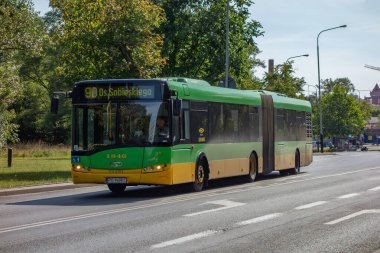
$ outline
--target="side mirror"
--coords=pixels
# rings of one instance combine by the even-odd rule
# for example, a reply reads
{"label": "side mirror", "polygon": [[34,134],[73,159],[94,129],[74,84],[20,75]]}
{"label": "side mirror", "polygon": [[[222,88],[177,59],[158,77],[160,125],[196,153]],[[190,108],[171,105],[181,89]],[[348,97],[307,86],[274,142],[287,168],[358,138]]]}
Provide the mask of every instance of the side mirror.
{"label": "side mirror", "polygon": [[51,113],[56,114],[58,113],[59,101],[59,97],[55,96],[53,96],[51,100]]}
{"label": "side mirror", "polygon": [[173,102],[173,107],[172,105],[173,111],[173,116],[180,116],[182,105],[182,100],[177,98],[178,99],[172,100]]}

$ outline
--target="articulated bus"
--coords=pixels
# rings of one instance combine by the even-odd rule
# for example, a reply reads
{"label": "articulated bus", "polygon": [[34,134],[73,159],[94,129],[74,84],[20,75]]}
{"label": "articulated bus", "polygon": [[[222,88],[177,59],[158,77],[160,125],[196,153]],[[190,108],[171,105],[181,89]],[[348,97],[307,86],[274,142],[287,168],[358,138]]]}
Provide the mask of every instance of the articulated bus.
{"label": "articulated bus", "polygon": [[111,192],[118,193],[123,192],[127,185],[160,185],[189,184],[196,192],[206,188],[209,180],[245,175],[248,181],[254,181],[258,174],[268,174],[275,170],[281,173],[300,173],[300,167],[309,165],[312,161],[311,107],[310,102],[263,90],[239,90],[212,86],[206,81],[183,78],[163,78],[161,79],[127,79],[84,81],[75,83],[71,94],[73,107],[72,118],[72,178],[74,183],[92,183],[107,184]]}

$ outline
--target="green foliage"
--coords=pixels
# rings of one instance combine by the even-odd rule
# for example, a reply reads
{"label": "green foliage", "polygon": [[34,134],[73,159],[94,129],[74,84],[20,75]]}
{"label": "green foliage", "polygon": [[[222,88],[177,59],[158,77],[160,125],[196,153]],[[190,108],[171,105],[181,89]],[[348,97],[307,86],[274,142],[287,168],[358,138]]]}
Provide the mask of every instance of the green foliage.
{"label": "green foliage", "polygon": [[[333,87],[331,92],[325,93],[322,99],[323,121],[323,128],[324,136],[333,137],[345,137],[349,135],[357,135],[363,132],[366,124],[366,120],[371,116],[371,106],[365,101],[360,101],[350,94],[346,88],[339,85]],[[313,106],[313,122],[319,122],[319,111],[317,105]],[[319,126],[315,123],[314,134],[319,133]]]}
{"label": "green foliage", "polygon": [[40,31],[40,19],[33,9],[31,0],[2,0],[0,7],[0,25],[0,54],[2,58],[17,52],[20,51],[38,51],[40,48],[40,42],[42,38]]}
{"label": "green foliage", "polygon": [[323,88],[323,92],[325,93],[329,93],[332,92],[335,86],[339,86],[343,87],[346,91],[347,93],[352,92],[356,91],[355,90],[354,84],[347,78],[338,78],[334,80],[330,79],[322,80],[321,84]]}
{"label": "green foliage", "polygon": [[148,78],[157,76],[166,60],[160,56],[163,39],[156,31],[164,19],[164,14],[162,9],[147,0],[134,0],[120,1],[116,0],[104,1],[98,0],[94,1],[86,0],[52,0],[51,4],[56,12],[57,23],[52,27],[56,32],[54,38],[56,44],[62,47],[58,60],[62,63],[57,68],[58,75],[65,79],[68,87],[76,81],[88,79],[121,78]]}
{"label": "green foliage", "polygon": [[17,66],[16,63],[8,62],[3,62],[0,66],[0,148],[4,146],[8,142],[12,143],[18,140],[16,131],[18,126],[14,123],[15,115],[15,111],[11,109],[12,104],[18,99],[20,92],[20,79],[17,75],[18,64]]}
{"label": "green foliage", "polygon": [[277,65],[272,73],[266,73],[263,84],[263,89],[278,92],[286,95],[290,97],[299,97],[303,90],[302,88],[306,83],[303,78],[298,78],[294,76],[294,72],[295,72],[291,63],[283,63],[285,64]]}
{"label": "green foliage", "polygon": [[38,54],[41,50],[41,45],[43,38],[42,22],[38,16],[34,11],[30,0],[3,0],[0,5],[0,86],[0,148],[7,143],[12,143],[18,140],[17,135],[17,130],[18,126],[14,121],[17,111],[14,110],[13,106],[16,100],[20,99],[22,91],[23,85],[22,79],[19,74],[20,69],[24,63],[24,56],[32,54]]}
{"label": "green foliage", "polygon": [[[194,78],[204,79],[212,83],[218,83],[220,79],[225,76],[225,52],[226,34],[225,30],[226,14],[226,1],[188,0],[183,1],[171,0],[156,0],[155,2],[164,9],[166,16],[166,20],[161,27],[161,31],[165,36],[165,40],[162,54],[168,58],[168,62],[163,71],[163,76],[184,76]],[[252,71],[253,67],[262,63],[253,58],[259,51],[253,38],[263,35],[260,23],[256,21],[250,21],[248,8],[252,5],[252,1],[248,0],[242,0],[240,1],[230,1],[230,36],[229,40],[230,46],[229,50],[230,54],[230,76],[236,80],[238,87],[243,88],[253,88],[254,79]]]}

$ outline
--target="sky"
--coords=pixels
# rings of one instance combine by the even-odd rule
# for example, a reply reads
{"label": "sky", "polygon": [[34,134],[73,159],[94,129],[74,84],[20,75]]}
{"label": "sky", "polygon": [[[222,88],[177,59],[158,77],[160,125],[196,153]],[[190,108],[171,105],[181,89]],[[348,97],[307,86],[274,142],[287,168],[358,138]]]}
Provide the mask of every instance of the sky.
{"label": "sky", "polygon": [[[293,59],[296,77],[304,77],[308,85],[318,85],[317,48],[317,36],[320,31],[342,25],[347,25],[347,28],[336,29],[322,33],[319,38],[320,72],[321,79],[348,77],[359,91],[355,93],[362,97],[370,95],[368,90],[372,90],[376,83],[380,83],[380,71],[364,68],[365,64],[380,67],[380,0],[375,0],[254,0],[255,4],[250,7],[251,19],[258,21],[263,25],[264,36],[255,39],[261,52],[257,57],[267,63],[269,59],[274,59],[274,64],[282,64],[290,57],[309,53],[309,57],[301,57]],[[35,9],[42,15],[49,10],[49,0],[34,0]],[[262,68],[255,68],[255,75],[261,78],[266,70]],[[314,92],[314,88],[306,85],[303,90]]]}

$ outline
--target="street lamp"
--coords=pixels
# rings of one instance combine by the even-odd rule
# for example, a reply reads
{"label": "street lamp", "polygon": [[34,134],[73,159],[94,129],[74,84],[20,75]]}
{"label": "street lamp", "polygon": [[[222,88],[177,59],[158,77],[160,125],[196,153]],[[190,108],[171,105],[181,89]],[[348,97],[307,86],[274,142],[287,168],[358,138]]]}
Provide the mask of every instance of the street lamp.
{"label": "street lamp", "polygon": [[301,55],[290,57],[286,60],[286,63],[288,63],[290,59],[301,57],[307,57],[310,55],[308,54],[304,54],[302,55]]}
{"label": "street lamp", "polygon": [[321,149],[321,153],[323,153],[323,134],[322,115],[322,103],[321,94],[320,75],[320,71],[319,52],[319,37],[321,33],[331,30],[342,28],[346,28],[348,26],[346,25],[342,25],[340,26],[339,26],[323,30],[322,31],[318,33],[317,40],[317,52],[318,70],[318,84],[319,96],[320,122],[320,135]]}
{"label": "street lamp", "polygon": [[316,94],[317,97],[318,95],[318,89],[317,85],[314,85],[304,84],[305,87],[305,85],[308,86],[308,94],[309,92],[309,87],[311,87],[315,88]]}

